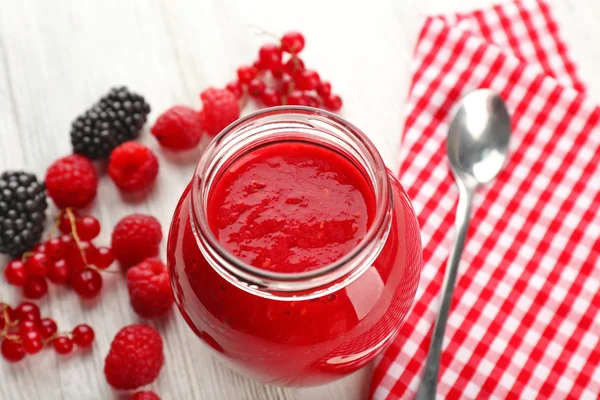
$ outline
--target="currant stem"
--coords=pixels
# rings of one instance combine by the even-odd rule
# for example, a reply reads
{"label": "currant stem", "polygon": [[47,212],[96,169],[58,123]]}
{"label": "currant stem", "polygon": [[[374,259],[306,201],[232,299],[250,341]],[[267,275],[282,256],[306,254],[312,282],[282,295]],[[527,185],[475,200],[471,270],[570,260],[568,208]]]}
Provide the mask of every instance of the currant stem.
{"label": "currant stem", "polygon": [[46,237],[46,239],[50,239],[54,237],[54,234],[58,231],[60,223],[60,213],[57,218],[56,217],[54,223],[52,226]]}
{"label": "currant stem", "polygon": [[247,104],[249,100],[249,96],[246,90],[244,90],[244,92],[242,96],[238,101],[240,109],[244,109]]}
{"label": "currant stem", "polygon": [[108,273],[118,274],[121,272],[117,271],[114,271],[110,270],[102,269],[93,264],[86,264],[85,268],[88,268],[94,270],[98,272],[105,273],[103,272]]}
{"label": "currant stem", "polygon": [[21,260],[23,263],[27,262],[27,261],[34,253],[30,251],[23,253]]}
{"label": "currant stem", "polygon": [[18,337],[14,335],[6,335],[5,338],[10,341],[17,343],[22,343],[22,340]]}
{"label": "currant stem", "polygon": [[87,269],[92,267],[97,268],[89,264],[88,263],[85,252],[82,248],[81,241],[77,231],[76,224],[76,220],[71,208],[66,208],[65,211],[69,219],[71,227],[72,235],[76,243],[83,261]]}
{"label": "currant stem", "polygon": [[13,327],[17,325],[19,322],[18,320],[14,321],[10,321],[8,313],[8,307],[6,303],[2,303],[2,312],[4,317],[5,323],[5,325],[0,333],[0,336],[12,341],[18,341],[10,337],[8,334],[8,331],[9,327]]}
{"label": "currant stem", "polygon": [[64,336],[69,338],[72,339],[72,332],[56,332],[47,338],[42,340],[42,343],[45,345],[52,342],[54,340],[58,337],[60,336]]}
{"label": "currant stem", "polygon": [[277,40],[279,43],[280,39],[280,38],[268,31],[257,25],[253,24],[248,24],[248,27],[255,30],[258,34],[265,35]]}

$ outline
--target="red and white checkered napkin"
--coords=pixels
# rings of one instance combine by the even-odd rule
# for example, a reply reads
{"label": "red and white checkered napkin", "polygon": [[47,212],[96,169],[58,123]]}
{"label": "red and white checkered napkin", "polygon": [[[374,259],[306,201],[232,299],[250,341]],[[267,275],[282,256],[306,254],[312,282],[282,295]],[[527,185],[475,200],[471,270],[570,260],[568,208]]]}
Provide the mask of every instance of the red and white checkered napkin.
{"label": "red and white checkered napkin", "polygon": [[449,17],[431,17],[426,22],[417,45],[404,137],[400,178],[414,203],[421,228],[424,250],[424,266],[416,302],[398,336],[376,367],[372,388],[373,399],[414,398],[430,342],[449,250],[455,237],[454,220],[458,194],[446,160],[445,139],[454,107],[462,95],[477,88],[493,88],[506,100],[513,119],[509,164],[494,183],[482,187],[475,196],[474,213],[463,256],[447,328],[437,395],[444,398],[596,399],[600,394],[600,109],[586,97],[546,3],[532,0],[500,5],[487,10]]}

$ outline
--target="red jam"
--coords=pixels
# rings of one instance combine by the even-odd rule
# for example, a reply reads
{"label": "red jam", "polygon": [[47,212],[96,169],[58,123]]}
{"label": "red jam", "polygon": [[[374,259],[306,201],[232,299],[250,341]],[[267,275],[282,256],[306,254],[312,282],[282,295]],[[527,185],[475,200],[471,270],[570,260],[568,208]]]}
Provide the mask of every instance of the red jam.
{"label": "red jam", "polygon": [[[217,352],[228,365],[249,376],[267,383],[286,385],[308,385],[325,383],[350,373],[367,364],[393,340],[412,303],[418,283],[421,264],[421,251],[418,225],[408,198],[396,179],[388,173],[392,191],[392,221],[385,244],[375,261],[355,280],[331,293],[309,300],[287,300],[264,298],[225,280],[204,258],[192,229],[190,214],[190,186],[186,189],[176,209],[168,240],[167,258],[176,301],[184,318],[197,335]],[[210,188],[207,205],[209,226],[222,245],[241,260],[263,269],[279,272],[296,272],[313,270],[338,259],[356,246],[372,223],[376,206],[372,186],[356,166],[339,154],[320,146],[285,142],[256,149],[232,162]]]}
{"label": "red jam", "polygon": [[358,168],[340,154],[321,146],[299,142],[272,144],[255,150],[237,159],[217,181],[208,198],[208,220],[214,234],[224,247],[241,260],[256,267],[277,272],[303,272],[313,270],[334,262],[352,250],[364,236],[372,221],[375,207],[373,189]]}

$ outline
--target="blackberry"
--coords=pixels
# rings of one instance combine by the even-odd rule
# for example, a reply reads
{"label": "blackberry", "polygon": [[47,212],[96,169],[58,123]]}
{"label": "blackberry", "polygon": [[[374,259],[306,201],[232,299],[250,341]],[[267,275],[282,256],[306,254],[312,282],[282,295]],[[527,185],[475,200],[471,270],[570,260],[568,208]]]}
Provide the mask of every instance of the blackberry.
{"label": "blackberry", "polygon": [[93,106],[73,122],[70,135],[74,153],[81,154],[93,160],[103,159],[108,157],[113,149],[122,143],[138,137],[150,111],[150,107],[142,96],[129,91],[126,87],[112,88],[109,93],[103,97]]}
{"label": "blackberry", "polygon": [[0,174],[0,253],[16,256],[32,248],[40,239],[44,229],[45,213],[47,202],[44,184],[38,181],[34,174],[20,171],[8,171]]}

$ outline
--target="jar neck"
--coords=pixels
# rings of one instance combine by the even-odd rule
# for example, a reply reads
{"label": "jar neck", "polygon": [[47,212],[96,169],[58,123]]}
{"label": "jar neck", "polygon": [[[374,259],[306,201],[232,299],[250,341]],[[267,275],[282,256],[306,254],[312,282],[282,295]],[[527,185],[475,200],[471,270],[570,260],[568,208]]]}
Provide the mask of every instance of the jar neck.
{"label": "jar neck", "polygon": [[[279,299],[308,299],[322,296],[340,289],[360,276],[378,256],[385,243],[390,228],[393,209],[390,184],[384,163],[373,144],[359,129],[335,115],[321,110],[304,107],[277,107],[259,111],[235,122],[229,126],[214,139],[203,154],[193,177],[190,208],[191,221],[199,248],[210,265],[225,279],[244,290],[263,297]],[[260,269],[244,262],[229,252],[221,245],[209,226],[207,211],[209,193],[220,176],[235,159],[263,145],[291,141],[313,143],[329,148],[343,155],[363,172],[372,186],[376,207],[372,223],[361,242],[346,255],[332,263],[307,272],[281,273]]]}

